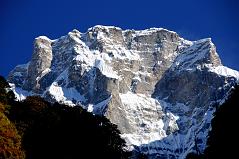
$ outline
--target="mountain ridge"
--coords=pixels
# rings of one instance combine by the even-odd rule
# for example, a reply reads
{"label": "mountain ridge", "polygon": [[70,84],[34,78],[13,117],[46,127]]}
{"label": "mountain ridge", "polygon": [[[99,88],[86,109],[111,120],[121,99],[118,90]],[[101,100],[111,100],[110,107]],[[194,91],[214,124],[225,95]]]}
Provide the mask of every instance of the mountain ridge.
{"label": "mountain ridge", "polygon": [[182,38],[175,32],[160,28],[153,28],[139,31],[131,30],[123,30],[117,27],[97,25],[91,28],[84,34],[75,29],[66,35],[54,40],[41,36],[35,39],[32,58],[29,64],[18,66],[10,73],[8,79],[19,100],[23,99],[29,95],[40,95],[51,102],[57,101],[73,106],[79,103],[84,108],[95,114],[104,115],[113,123],[118,125],[123,137],[127,142],[130,149],[134,149],[146,154],[152,158],[158,155],[168,159],[173,156],[177,158],[185,158],[189,152],[195,151],[195,142],[193,138],[200,140],[199,149],[202,153],[205,148],[207,134],[210,127],[210,122],[217,103],[222,100],[233,85],[238,82],[239,73],[222,65],[215,46],[209,38],[193,41],[189,41]]}

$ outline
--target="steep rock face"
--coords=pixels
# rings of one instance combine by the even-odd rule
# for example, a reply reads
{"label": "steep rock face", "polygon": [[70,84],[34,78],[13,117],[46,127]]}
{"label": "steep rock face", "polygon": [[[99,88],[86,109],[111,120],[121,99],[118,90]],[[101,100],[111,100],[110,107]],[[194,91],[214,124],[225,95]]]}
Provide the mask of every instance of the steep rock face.
{"label": "steep rock face", "polygon": [[139,31],[131,30],[123,30],[117,27],[96,26],[91,28],[85,33],[74,30],[67,35],[55,40],[51,40],[45,37],[39,37],[35,41],[32,59],[28,64],[17,66],[9,75],[8,79],[10,83],[14,83],[13,88],[19,99],[23,99],[27,95],[40,95],[52,102],[56,101],[65,103],[73,106],[78,104],[94,114],[104,115],[117,125],[130,148],[134,149],[135,154],[139,151],[146,154],[152,158],[185,158],[186,154],[198,148],[201,152],[205,149],[206,138],[210,125],[212,114],[215,109],[215,104],[220,102],[226,95],[229,90],[239,79],[239,73],[226,67],[222,66],[220,59],[210,38],[196,41],[189,41],[179,37],[177,33],[160,28],[153,28]]}
{"label": "steep rock face", "polygon": [[51,40],[46,37],[42,36],[37,38],[36,37],[34,44],[34,49],[31,61],[30,60],[29,65],[27,69],[27,76],[26,81],[23,85],[23,88],[27,90],[33,90],[37,92],[41,89],[40,83],[39,82],[43,76],[49,72],[50,70],[51,63],[52,59],[52,55]]}
{"label": "steep rock face", "polygon": [[8,79],[8,80],[15,84],[18,87],[22,87],[24,83],[24,81],[27,77],[28,73],[27,75],[28,66],[29,68],[29,63],[25,64],[16,66],[9,74]]}

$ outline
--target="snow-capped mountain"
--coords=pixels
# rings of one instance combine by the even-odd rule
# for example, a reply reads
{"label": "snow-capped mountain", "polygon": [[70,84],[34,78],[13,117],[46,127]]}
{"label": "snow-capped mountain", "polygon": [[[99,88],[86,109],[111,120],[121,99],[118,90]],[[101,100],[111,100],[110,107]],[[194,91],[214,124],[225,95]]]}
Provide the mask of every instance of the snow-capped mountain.
{"label": "snow-capped mountain", "polygon": [[42,35],[35,39],[32,60],[26,64],[16,66],[14,70],[10,72],[8,79],[19,101],[30,95],[40,95],[51,102],[58,101],[73,106],[78,104],[94,114],[104,115],[113,123],[117,125],[130,148],[146,154],[153,159],[159,156],[163,158],[184,158],[190,152],[195,151],[196,146],[202,152],[204,150],[212,116],[219,102],[225,98],[229,90],[239,79],[239,73],[222,65],[215,47],[210,38],[193,41],[189,41],[182,38],[175,32],[160,28],[152,28],[138,31],[132,30],[126,30],[116,27],[98,25],[89,29],[84,33],[74,30],[56,40],[52,40]]}

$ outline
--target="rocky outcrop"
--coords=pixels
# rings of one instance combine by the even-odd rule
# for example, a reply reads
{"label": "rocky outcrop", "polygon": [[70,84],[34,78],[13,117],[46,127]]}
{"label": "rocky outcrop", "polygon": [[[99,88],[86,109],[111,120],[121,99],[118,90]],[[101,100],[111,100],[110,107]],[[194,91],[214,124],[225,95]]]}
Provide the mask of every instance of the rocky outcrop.
{"label": "rocky outcrop", "polygon": [[56,40],[51,40],[45,37],[40,37],[36,39],[32,58],[28,65],[17,66],[14,70],[10,72],[8,81],[15,84],[14,92],[20,96],[37,94],[52,102],[57,101],[73,106],[79,104],[92,113],[106,116],[111,122],[116,124],[120,130],[123,138],[127,141],[129,148],[146,154],[151,158],[174,158],[184,158],[186,154],[195,150],[195,140],[200,141],[198,145],[200,151],[204,151],[206,139],[215,105],[221,101],[239,78],[239,73],[222,65],[214,45],[210,39],[204,39],[196,41],[189,41],[180,37],[177,33],[160,28],[153,28],[139,31],[131,30],[123,30],[117,27],[96,26],[91,28],[85,33],[74,30]]}
{"label": "rocky outcrop", "polygon": [[52,59],[52,53],[51,40],[46,37],[42,36],[37,38],[36,37],[34,44],[34,48],[31,61],[30,60],[29,65],[27,71],[27,79],[23,85],[23,89],[27,90],[31,90],[35,92],[39,92],[41,89],[40,83],[39,82],[44,75],[50,72],[50,68]]}

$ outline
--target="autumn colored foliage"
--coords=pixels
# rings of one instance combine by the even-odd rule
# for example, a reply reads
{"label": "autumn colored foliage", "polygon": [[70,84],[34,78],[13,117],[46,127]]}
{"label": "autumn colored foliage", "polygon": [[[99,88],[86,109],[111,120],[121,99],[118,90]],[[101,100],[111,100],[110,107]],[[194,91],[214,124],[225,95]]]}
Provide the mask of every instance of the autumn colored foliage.
{"label": "autumn colored foliage", "polygon": [[55,158],[60,159],[73,159],[84,158],[91,159],[95,158],[114,159],[124,159],[129,157],[130,153],[125,150],[125,141],[120,137],[120,133],[116,125],[112,124],[109,120],[104,117],[95,115],[89,113],[80,106],[70,107],[63,104],[55,103],[54,104],[47,102],[40,97],[35,96],[26,98],[26,100],[19,102],[14,100],[15,98],[13,93],[9,89],[8,83],[0,76],[0,154],[0,158],[7,159],[20,159],[24,158],[29,159],[51,159]]}

